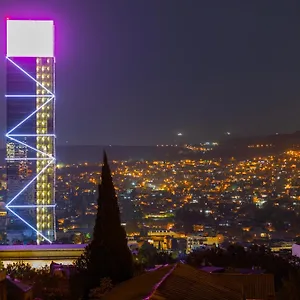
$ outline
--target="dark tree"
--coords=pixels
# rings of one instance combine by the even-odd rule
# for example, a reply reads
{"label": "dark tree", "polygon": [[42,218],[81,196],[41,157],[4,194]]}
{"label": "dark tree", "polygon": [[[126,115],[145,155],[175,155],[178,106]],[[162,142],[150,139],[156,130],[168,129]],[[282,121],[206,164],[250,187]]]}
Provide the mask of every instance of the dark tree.
{"label": "dark tree", "polygon": [[85,272],[85,277],[89,278],[89,288],[99,285],[101,278],[110,278],[114,284],[127,280],[133,276],[133,260],[132,255],[127,245],[127,241],[125,229],[121,226],[120,213],[117,198],[106,153],[104,151],[104,156],[102,169],[101,182],[98,188],[98,208],[96,220],[94,228],[93,238],[92,242],[88,245],[83,255],[77,262],[77,266]]}
{"label": "dark tree", "polygon": [[[262,247],[252,247],[249,251],[245,251],[238,245],[231,245],[227,250],[217,249],[211,249],[204,251],[195,251],[189,254],[186,260],[188,264],[198,267],[205,265],[210,265],[227,268],[227,269],[246,268],[251,268],[255,267],[262,270],[266,273],[270,273],[274,275],[275,290],[281,295],[278,299],[299,299],[300,289],[298,282],[300,281],[300,274],[298,268],[298,263],[295,259],[296,264],[291,263],[291,259],[286,259],[282,257],[272,254],[269,250]],[[293,296],[286,296],[288,295],[295,295]]]}

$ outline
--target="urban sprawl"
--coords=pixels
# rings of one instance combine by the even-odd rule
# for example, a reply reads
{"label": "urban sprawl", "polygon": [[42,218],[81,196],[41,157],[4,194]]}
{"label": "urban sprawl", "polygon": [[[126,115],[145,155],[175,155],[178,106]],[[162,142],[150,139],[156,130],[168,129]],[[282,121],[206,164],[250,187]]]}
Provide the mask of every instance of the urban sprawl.
{"label": "urban sprawl", "polygon": [[[281,154],[257,157],[251,159],[241,160],[233,157],[229,159],[201,159],[193,160],[185,159],[173,161],[111,161],[111,165],[113,178],[120,206],[122,222],[126,228],[129,244],[134,245],[147,241],[162,250],[185,252],[201,247],[210,247],[237,242],[247,245],[254,243],[266,245],[274,251],[282,251],[289,249],[300,233],[300,167],[300,151],[287,151]],[[97,186],[100,178],[101,164],[84,163],[71,165],[57,164],[56,196],[57,238],[56,243],[70,243],[77,244],[88,243],[91,238],[97,210]],[[0,169],[1,231],[1,244],[21,242],[8,240],[9,233],[6,229],[7,215],[5,207],[6,189],[5,167],[3,165]]]}

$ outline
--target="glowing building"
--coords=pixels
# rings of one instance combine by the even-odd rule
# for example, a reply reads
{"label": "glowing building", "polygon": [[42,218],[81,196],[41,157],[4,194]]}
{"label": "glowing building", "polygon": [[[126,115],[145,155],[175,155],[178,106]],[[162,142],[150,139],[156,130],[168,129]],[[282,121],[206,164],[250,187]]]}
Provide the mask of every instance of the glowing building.
{"label": "glowing building", "polygon": [[54,21],[11,20],[7,20],[6,61],[6,69],[7,89],[6,93],[7,119],[6,147],[7,155],[7,187],[8,191],[6,207],[8,211],[9,219],[7,230],[9,242],[21,238],[25,243],[35,239],[38,243],[45,242],[51,243],[56,238],[55,221],[55,68],[54,45]]}

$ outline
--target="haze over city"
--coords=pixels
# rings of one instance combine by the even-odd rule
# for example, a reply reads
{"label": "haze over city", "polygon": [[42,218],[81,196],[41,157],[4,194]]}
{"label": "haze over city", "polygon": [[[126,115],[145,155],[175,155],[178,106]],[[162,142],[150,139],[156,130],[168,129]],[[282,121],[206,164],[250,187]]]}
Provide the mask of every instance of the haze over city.
{"label": "haze over city", "polygon": [[[113,144],[122,145],[151,145],[172,143],[177,132],[183,132],[188,142],[195,143],[206,140],[220,140],[227,131],[238,136],[269,134],[277,132],[293,132],[300,128],[298,94],[300,40],[299,35],[299,3],[295,1],[169,1],[101,1],[93,0],[89,1],[65,0],[40,1],[2,0],[0,4],[0,19],[10,17],[55,19],[57,30],[56,44],[57,74],[57,130],[58,144],[88,145],[92,144],[103,145]],[[5,87],[4,68],[5,59],[1,59],[0,64],[0,93],[4,94]],[[5,133],[5,103],[0,101],[0,132]],[[4,54],[4,22],[2,22],[0,49]],[[0,148],[4,148],[4,138],[1,134]]]}

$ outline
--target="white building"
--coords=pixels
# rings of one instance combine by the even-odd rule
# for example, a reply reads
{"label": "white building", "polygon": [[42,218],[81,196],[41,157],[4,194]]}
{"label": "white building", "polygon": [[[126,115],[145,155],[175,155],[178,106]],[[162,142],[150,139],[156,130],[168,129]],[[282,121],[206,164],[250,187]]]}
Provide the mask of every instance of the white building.
{"label": "white building", "polygon": [[207,247],[212,247],[210,246],[216,245],[216,246],[223,242],[224,238],[223,235],[211,236],[206,236],[208,237],[196,235],[190,235],[192,236],[187,236],[187,245],[186,249],[187,253],[189,253],[194,250]]}

